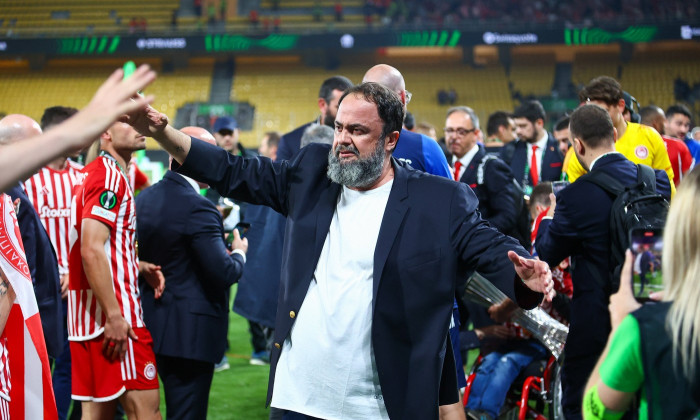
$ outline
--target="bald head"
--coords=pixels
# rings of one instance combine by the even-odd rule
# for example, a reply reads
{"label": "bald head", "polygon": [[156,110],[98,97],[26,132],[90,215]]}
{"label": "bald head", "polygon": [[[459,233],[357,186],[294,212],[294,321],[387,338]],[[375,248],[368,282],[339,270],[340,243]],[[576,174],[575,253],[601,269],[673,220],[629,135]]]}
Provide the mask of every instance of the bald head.
{"label": "bald head", "polygon": [[655,128],[660,134],[664,134],[664,128],[666,121],[666,117],[664,111],[660,108],[656,106],[651,105],[641,109],[640,112],[641,124],[649,126]]}
{"label": "bald head", "polygon": [[42,134],[41,126],[33,119],[27,116],[19,114],[10,114],[0,120],[0,145],[3,145],[30,138]]}
{"label": "bald head", "polygon": [[369,69],[365,74],[362,81],[363,83],[368,82],[372,82],[381,84],[398,94],[405,106],[406,105],[405,94],[405,82],[401,73],[394,67],[384,64],[378,64]]}
{"label": "bald head", "polygon": [[216,141],[213,135],[203,128],[195,126],[188,126],[181,129],[180,131],[189,136],[197,138],[210,144],[216,146]]}

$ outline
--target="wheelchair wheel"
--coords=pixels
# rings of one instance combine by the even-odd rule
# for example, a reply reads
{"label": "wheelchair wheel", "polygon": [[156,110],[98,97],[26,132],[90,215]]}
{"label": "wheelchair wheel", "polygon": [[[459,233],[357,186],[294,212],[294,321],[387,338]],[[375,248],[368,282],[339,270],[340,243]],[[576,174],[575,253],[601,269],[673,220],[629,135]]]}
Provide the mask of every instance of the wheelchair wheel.
{"label": "wheelchair wheel", "polygon": [[562,401],[561,367],[556,361],[552,367],[551,381],[548,398],[548,416],[550,420],[564,420]]}

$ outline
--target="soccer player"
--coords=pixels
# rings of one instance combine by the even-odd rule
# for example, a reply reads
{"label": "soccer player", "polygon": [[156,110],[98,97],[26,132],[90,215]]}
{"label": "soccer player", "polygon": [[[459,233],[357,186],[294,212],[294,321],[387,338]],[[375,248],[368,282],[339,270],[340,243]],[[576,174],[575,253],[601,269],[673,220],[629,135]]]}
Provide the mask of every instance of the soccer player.
{"label": "soccer player", "polygon": [[[63,300],[63,351],[56,359],[53,372],[53,383],[59,418],[65,419],[70,408],[71,398],[71,362],[69,346],[67,340],[67,303],[65,299],[68,292],[68,267],[70,216],[70,209],[74,188],[82,181],[82,166],[67,158],[74,153],[70,153],[57,158],[41,169],[35,174],[25,181],[24,186],[26,192],[40,219],[41,223],[46,231],[56,254],[60,279],[61,293]],[[54,106],[45,109],[41,122],[42,132],[61,123],[78,112],[75,108],[59,106]]]}
{"label": "soccer player", "polygon": [[[607,76],[600,76],[590,81],[579,93],[580,103],[588,103],[600,106],[607,111],[613,122],[616,132],[615,150],[636,164],[644,164],[655,169],[663,170],[667,173],[669,180],[673,181],[674,174],[666,148],[660,135],[654,129],[635,123],[625,121],[622,115],[625,108],[625,103],[621,86],[615,79]],[[567,169],[568,180],[572,182],[587,172],[582,166],[571,149],[572,154]],[[676,193],[673,183],[671,187],[672,194]]]}
{"label": "soccer player", "polygon": [[[68,282],[68,254],[69,250],[68,235],[70,224],[70,207],[74,187],[78,185],[82,177],[80,173],[83,166],[72,161],[66,156],[56,158],[23,183],[27,194],[39,216],[42,224],[47,231],[57,255],[59,273],[61,277],[61,291],[64,298],[67,294]],[[78,109],[66,107],[56,106],[45,110],[41,123],[43,131],[67,119],[76,113]]]}
{"label": "soccer player", "polygon": [[[83,362],[73,364],[72,398],[82,402],[83,414],[91,418],[112,418],[118,398],[129,419],[160,419],[158,384],[151,336],[144,324],[138,286],[139,262],[136,253],[136,219],[134,197],[125,171],[133,151],[145,149],[145,138],[125,123],[117,122],[101,135],[101,155],[84,168],[85,180],[76,192],[71,212],[73,226],[71,232],[69,303],[69,334],[72,358]],[[142,262],[142,273],[151,285],[156,279],[156,297],[160,296],[165,283],[159,267]]]}

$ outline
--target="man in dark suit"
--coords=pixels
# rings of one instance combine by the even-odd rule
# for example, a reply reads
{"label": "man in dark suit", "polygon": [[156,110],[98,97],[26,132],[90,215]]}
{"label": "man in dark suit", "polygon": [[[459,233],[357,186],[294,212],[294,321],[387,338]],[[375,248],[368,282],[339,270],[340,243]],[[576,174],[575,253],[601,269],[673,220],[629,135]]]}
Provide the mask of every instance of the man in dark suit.
{"label": "man in dark suit", "polygon": [[308,126],[314,123],[322,124],[333,127],[334,122],[338,107],[338,100],[345,90],[354,84],[344,76],[337,75],[324,80],[319,90],[318,105],[320,115],[316,120],[303,125],[284,135],[280,138],[276,161],[292,159],[299,152],[301,138]]}
{"label": "man in dark suit", "polygon": [[[17,184],[11,188],[5,191],[13,201],[19,200],[17,218],[39,310],[48,355],[55,359],[62,353],[64,340],[63,335],[63,318],[59,277],[55,252],[48,235],[42,224],[39,217],[21,184]],[[6,145],[42,134],[40,126],[32,119],[24,115],[16,114],[11,114],[0,120],[0,145]]]}
{"label": "man in dark suit", "polygon": [[[484,147],[477,143],[481,135],[478,117],[472,108],[464,106],[450,108],[447,112],[445,127],[445,138],[452,155],[452,164],[455,180],[469,185],[476,195],[479,201],[479,210],[483,218],[488,221],[501,232],[519,240],[524,247],[528,247],[528,242],[527,214],[522,221],[525,226],[524,233],[518,230],[519,217],[523,212],[524,205],[522,195],[516,193],[513,175],[508,167],[500,158],[488,157]],[[482,172],[478,174],[480,167]]]}
{"label": "man in dark suit", "polygon": [[[209,392],[215,365],[221,359],[225,351],[228,322],[228,290],[241,276],[247,248],[247,239],[241,240],[236,230],[232,253],[227,250],[224,240],[221,216],[213,204],[199,194],[200,185],[182,175],[168,171],[162,180],[139,194],[136,199],[139,257],[161,267],[167,283],[161,295],[144,281],[140,281],[144,319],[152,335],[158,370],[163,383],[168,419],[206,419]],[[182,130],[214,144],[214,139],[205,129],[189,127]]]}
{"label": "man in dark suit", "polygon": [[462,291],[468,274],[477,269],[488,278],[503,270],[510,270],[510,278],[499,276],[498,287],[526,308],[538,304],[544,292],[551,298],[552,277],[545,263],[525,258],[529,254],[512,239],[501,234],[478,216],[476,198],[465,185],[417,171],[391,157],[403,122],[403,104],[392,91],[374,82],[349,88],[339,101],[334,146],[309,144],[291,162],[273,163],[267,158],[241,159],[187,136],[167,125],[167,119],[151,108],[130,115],[129,120],[140,132],[149,133],[182,165],[177,170],[211,184],[224,195],[270,206],[287,217],[280,289],[268,393],[274,407],[287,410],[286,416],[336,417],[422,419],[438,419],[438,406],[458,402],[454,359],[447,334],[456,290]]}
{"label": "man in dark suit", "polygon": [[543,181],[556,181],[560,179],[563,161],[563,156],[559,149],[558,142],[545,130],[544,126],[546,115],[543,107],[540,102],[533,100],[525,102],[518,107],[513,114],[518,140],[507,144],[502,148],[500,156],[510,167],[513,174],[523,187],[525,195],[529,195],[534,186]]}
{"label": "man in dark suit", "polygon": [[[540,224],[535,246],[540,258],[553,266],[558,264],[568,256],[572,258],[571,270],[574,292],[571,304],[571,318],[565,350],[565,359],[562,376],[564,413],[567,419],[581,419],[582,394],[586,381],[604,348],[610,329],[608,305],[611,288],[610,278],[615,267],[611,264],[610,213],[614,198],[593,182],[587,181],[587,174],[558,193],[555,203],[553,194],[549,215]],[[574,150],[584,168],[590,172],[602,171],[612,176],[624,185],[631,185],[637,183],[637,166],[615,150],[616,133],[611,119],[606,111],[596,105],[583,105],[570,116],[570,129]],[[671,191],[668,177],[665,172],[656,170],[656,190],[670,200]]]}

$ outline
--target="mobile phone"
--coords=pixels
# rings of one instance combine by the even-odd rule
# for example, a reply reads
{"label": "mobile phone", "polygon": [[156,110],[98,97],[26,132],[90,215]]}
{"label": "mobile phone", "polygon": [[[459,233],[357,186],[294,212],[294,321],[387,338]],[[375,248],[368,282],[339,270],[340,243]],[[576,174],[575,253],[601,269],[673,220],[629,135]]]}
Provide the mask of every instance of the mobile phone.
{"label": "mobile phone", "polygon": [[552,183],[552,191],[555,196],[558,196],[558,193],[571,183],[568,181],[555,181],[553,182]]}
{"label": "mobile phone", "polygon": [[238,231],[241,238],[243,238],[247,232],[250,228],[250,223],[244,222],[240,222],[231,230],[226,238],[226,242],[229,249],[231,249],[234,238],[234,234],[233,231],[236,230]]}
{"label": "mobile phone", "polygon": [[633,293],[636,299],[641,302],[648,301],[650,293],[663,290],[662,277],[662,254],[663,244],[662,231],[658,229],[634,229],[630,231],[630,247],[634,256],[634,260],[632,274],[632,283]]}

